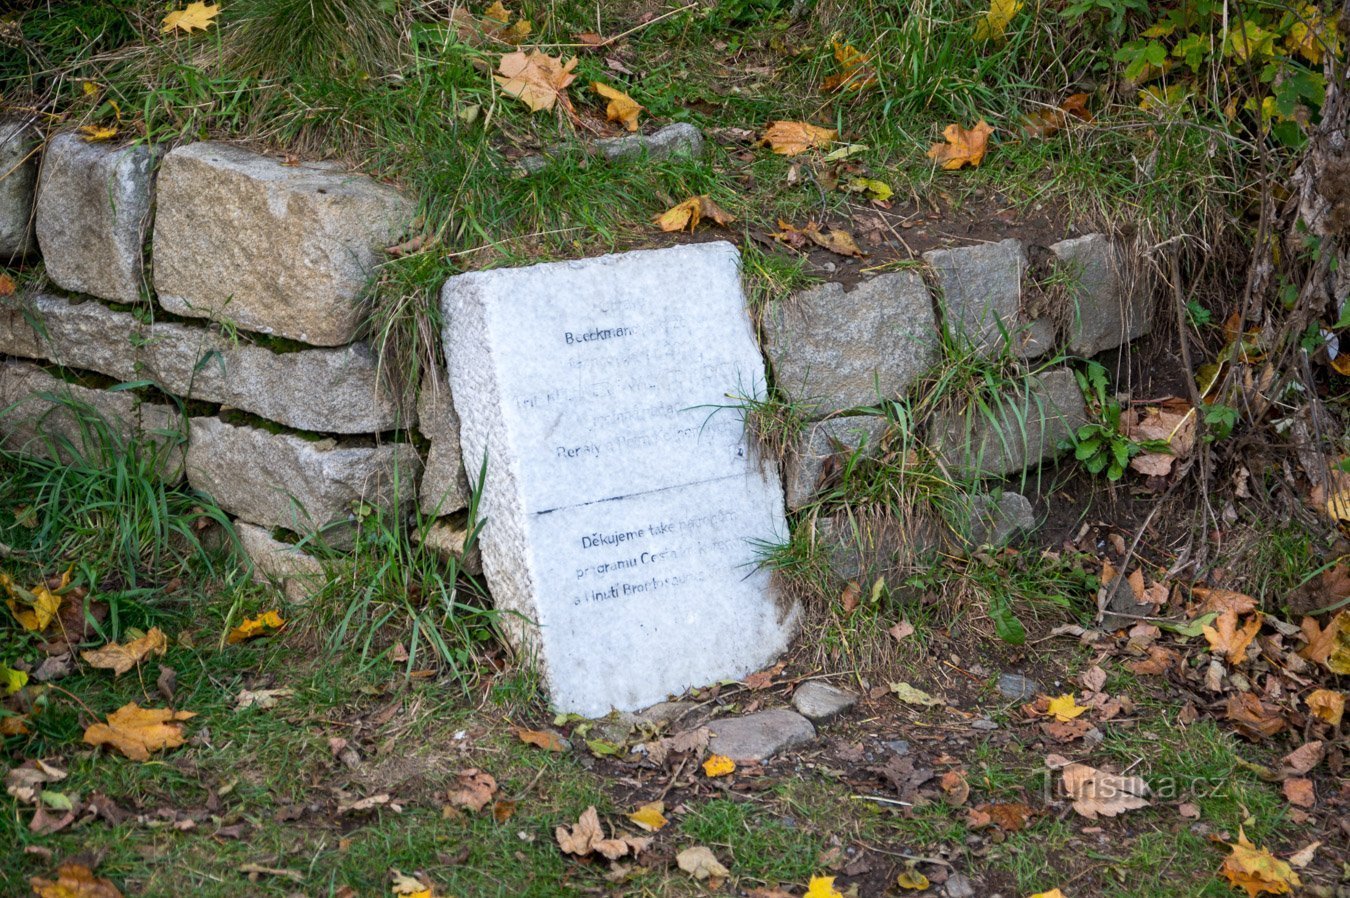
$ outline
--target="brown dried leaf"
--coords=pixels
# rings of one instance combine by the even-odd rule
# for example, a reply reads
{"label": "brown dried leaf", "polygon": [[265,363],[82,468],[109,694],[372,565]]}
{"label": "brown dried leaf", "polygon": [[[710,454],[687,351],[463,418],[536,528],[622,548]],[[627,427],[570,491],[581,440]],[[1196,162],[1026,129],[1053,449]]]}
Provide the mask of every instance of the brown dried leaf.
{"label": "brown dried leaf", "polygon": [[1288,754],[1282,760],[1283,768],[1290,773],[1297,775],[1303,775],[1314,769],[1322,759],[1324,752],[1324,742],[1317,740],[1306,743]]}
{"label": "brown dried leaf", "polygon": [[1065,792],[1072,801],[1074,810],[1084,817],[1094,820],[1101,816],[1114,817],[1127,811],[1146,807],[1150,804],[1145,797],[1149,792],[1147,784],[1141,777],[1127,777],[1109,773],[1081,764],[1071,764],[1062,770],[1062,782]]}
{"label": "brown dried leaf", "polygon": [[470,768],[459,772],[456,776],[456,783],[448,792],[448,800],[452,806],[468,810],[475,813],[480,811],[490,802],[497,791],[498,785],[493,775],[475,768]]}
{"label": "brown dried leaf", "polygon": [[1316,796],[1313,781],[1307,778],[1291,778],[1285,780],[1282,785],[1282,791],[1286,799],[1295,806],[1305,808],[1312,808],[1316,803]]}
{"label": "brown dried leaf", "polygon": [[153,654],[162,656],[167,651],[167,637],[158,627],[152,627],[145,635],[125,645],[120,645],[116,642],[110,643],[98,649],[81,652],[81,657],[94,668],[111,669],[116,677],[128,671]]}
{"label": "brown dried leaf", "polygon": [[58,868],[56,880],[49,880],[34,876],[30,880],[33,892],[39,898],[122,898],[122,893],[107,879],[95,877],[90,868],[82,864],[74,863],[65,863]]}
{"label": "brown dried leaf", "polygon": [[1339,726],[1343,718],[1346,700],[1344,694],[1333,690],[1325,689],[1317,689],[1308,695],[1305,701],[1311,713],[1316,717],[1334,727]]}
{"label": "brown dried leaf", "polygon": [[1230,664],[1239,665],[1246,660],[1247,648],[1260,630],[1262,618],[1260,614],[1253,614],[1239,631],[1238,626],[1238,613],[1230,609],[1219,614],[1212,627],[1203,627],[1202,631],[1213,653],[1225,655]]}
{"label": "brown dried leaf", "polygon": [[1232,611],[1239,615],[1246,614],[1257,609],[1258,603],[1253,597],[1239,592],[1223,589],[1200,587],[1191,587],[1191,594],[1202,601],[1197,616],[1202,616],[1208,612],[1222,613],[1226,611]]}
{"label": "brown dried leaf", "polygon": [[1226,719],[1233,722],[1242,733],[1252,739],[1272,736],[1285,728],[1288,724],[1277,708],[1267,705],[1250,693],[1240,693],[1228,696],[1225,711]]}

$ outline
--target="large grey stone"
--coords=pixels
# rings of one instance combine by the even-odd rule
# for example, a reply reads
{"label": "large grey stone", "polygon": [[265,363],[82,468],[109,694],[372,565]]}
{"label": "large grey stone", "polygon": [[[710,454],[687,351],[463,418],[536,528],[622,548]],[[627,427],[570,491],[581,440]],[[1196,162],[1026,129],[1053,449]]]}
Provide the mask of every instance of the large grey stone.
{"label": "large grey stone", "polygon": [[[694,125],[687,123],[673,123],[649,135],[633,134],[595,140],[589,148],[610,161],[637,158],[644,156],[652,160],[702,155],[705,143],[702,132]],[[530,174],[536,174],[548,167],[554,157],[566,151],[569,147],[565,144],[547,149],[541,154],[524,157],[518,160],[518,164]]]}
{"label": "large grey stone", "polygon": [[177,314],[231,322],[243,329],[280,335],[323,347],[349,343],[359,330],[366,307],[362,297],[384,247],[397,241],[413,218],[413,205],[393,189],[325,163],[289,164],[227,144],[205,142],[179,147],[165,157],[159,179],[154,237],[154,283],[163,307]]}
{"label": "large grey stone", "polygon": [[878,416],[842,416],[808,424],[787,457],[785,475],[786,502],[789,508],[796,509],[810,502],[817,490],[828,465],[832,469],[840,469],[856,456],[864,458],[876,455],[888,423],[886,418]]}
{"label": "large grey stone", "polygon": [[39,136],[28,117],[7,117],[0,120],[0,264],[26,256],[35,246],[33,238],[34,203],[39,157],[38,150]]}
{"label": "large grey stone", "polygon": [[449,386],[441,374],[429,374],[424,377],[417,399],[418,429],[430,443],[419,491],[419,508],[423,514],[441,516],[467,508],[470,498],[470,488],[461,452],[459,419],[454,407]]}
{"label": "large grey stone", "polygon": [[903,520],[895,516],[841,513],[814,521],[814,547],[833,578],[843,581],[855,580],[867,588],[881,577],[894,585],[914,570],[915,566],[943,544],[940,528],[922,509],[917,509]]}
{"label": "large grey stone", "polygon": [[289,601],[296,604],[304,604],[327,584],[327,576],[321,561],[296,546],[275,539],[268,529],[238,520],[234,526],[242,549],[253,565],[253,577],[256,582],[269,583],[280,589]]}
{"label": "large grey stone", "polygon": [[765,336],[777,387],[796,402],[806,405],[815,417],[863,406],[900,394],[940,359],[940,343],[931,298],[919,273],[906,271],[879,275],[846,292],[840,284],[828,283],[806,290],[785,301],[772,304],[764,315]]}
{"label": "large grey stone", "polygon": [[156,153],[145,145],[120,147],[86,141],[76,134],[67,132],[50,137],[41,168],[36,209],[36,232],[48,277],[64,289],[124,303],[137,302],[143,298],[143,245],[150,212]]}
{"label": "large grey stone", "polygon": [[1003,241],[930,251],[922,254],[939,289],[947,330],[956,338],[967,342],[985,355],[998,354],[1007,342],[1016,348],[1022,328],[1020,311],[1022,287],[1029,261],[1022,243],[1014,238]]}
{"label": "large grey stone", "polygon": [[976,495],[972,501],[973,510],[970,532],[970,543],[975,546],[990,545],[1001,546],[1019,532],[1029,531],[1035,528],[1036,520],[1030,501],[1023,495],[1013,492],[1005,492],[996,498],[989,495]]}
{"label": "large grey stone", "polygon": [[1086,407],[1073,373],[1065,368],[1038,375],[1027,376],[1000,396],[986,400],[985,406],[973,402],[939,415],[931,426],[930,441],[942,461],[950,471],[962,476],[1000,476],[1017,473],[1059,454],[1059,446],[1087,421]]}
{"label": "large grey stone", "polygon": [[780,752],[807,744],[815,740],[816,734],[813,724],[800,714],[784,709],[774,709],[739,717],[721,718],[708,723],[711,734],[709,749],[711,753],[727,757],[737,762],[758,762],[767,760]]}
{"label": "large grey stone", "polygon": [[[190,485],[212,497],[221,508],[251,523],[309,534],[333,525],[350,523],[359,504],[385,509],[409,506],[421,461],[413,447],[404,443],[373,446],[342,446],[332,439],[314,441],[295,435],[228,423],[215,416],[191,419],[186,469]],[[340,527],[324,535],[340,543],[350,535],[346,527]]]}
{"label": "large grey stone", "polygon": [[826,724],[847,711],[857,703],[859,696],[851,691],[839,688],[817,680],[811,680],[800,685],[793,693],[793,704],[799,713],[817,726]]}
{"label": "large grey stone", "polygon": [[648,159],[660,159],[697,156],[703,152],[704,139],[701,131],[693,124],[680,122],[668,125],[649,135],[634,134],[596,140],[594,145],[607,159],[614,160],[640,157],[645,153]]}
{"label": "large grey stone", "polygon": [[124,381],[136,379],[135,359],[137,348],[146,326],[131,313],[115,311],[94,300],[74,301],[48,294],[39,294],[31,297],[15,296],[0,300],[0,352],[10,355],[51,361],[67,367],[89,370]]}
{"label": "large grey stone", "polygon": [[1051,246],[1058,269],[1069,281],[1069,298],[1073,308],[1068,330],[1067,350],[1072,354],[1087,357],[1122,345],[1148,333],[1152,325],[1148,292],[1137,288],[1129,275],[1123,254],[1110,238],[1102,234],[1091,234],[1062,241]]}
{"label": "large grey stone", "polygon": [[557,708],[593,717],[617,710],[633,711],[692,686],[745,675],[766,666],[786,645],[796,621],[797,608],[775,592],[768,572],[758,568],[755,541],[783,542],[788,534],[776,466],[759,462],[740,415],[725,407],[729,391],[762,396],[766,379],[739,281],[739,254],[721,241],[451,277],[443,292],[446,349],[466,468],[476,471],[488,459],[483,498],[483,568],[510,638],[535,654]]}
{"label": "large grey stone", "polygon": [[400,403],[381,382],[377,360],[367,345],[360,343],[338,348],[279,352],[222,334],[210,327],[162,321],[151,323],[93,301],[78,302],[42,293],[26,302],[0,302],[0,352],[24,357],[48,359],[69,367],[91,370],[125,381],[148,379],[167,392],[183,397],[225,404],[298,429],[340,434],[377,433],[409,425],[412,420],[411,402]]}
{"label": "large grey stone", "polygon": [[104,469],[124,460],[133,444],[160,477],[172,481],[182,477],[184,455],[181,418],[177,410],[167,405],[144,402],[133,392],[97,389],[67,382],[32,364],[10,360],[0,360],[0,438],[7,449],[22,454],[55,459],[65,463]]}

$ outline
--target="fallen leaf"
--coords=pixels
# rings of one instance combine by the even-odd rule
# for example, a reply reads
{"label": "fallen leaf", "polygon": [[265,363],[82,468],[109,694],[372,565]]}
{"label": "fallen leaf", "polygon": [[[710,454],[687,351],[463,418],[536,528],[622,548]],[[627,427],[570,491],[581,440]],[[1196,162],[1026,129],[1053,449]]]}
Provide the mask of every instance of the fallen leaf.
{"label": "fallen leaf", "polygon": [[711,200],[707,195],[699,195],[679,203],[657,217],[656,222],[662,231],[671,232],[687,228],[691,233],[705,216],[715,223],[724,227],[737,220]]}
{"label": "fallen leaf", "polygon": [[176,670],[161,663],[156,681],[156,687],[161,696],[170,703],[174,702],[176,682]]}
{"label": "fallen leaf", "polygon": [[1258,849],[1248,840],[1240,827],[1238,843],[1227,843],[1232,850],[1219,871],[1233,887],[1245,889],[1250,898],[1257,898],[1261,893],[1280,894],[1290,894],[1294,887],[1302,886],[1300,879],[1293,871],[1289,864],[1276,858],[1265,848]]}
{"label": "fallen leaf", "polygon": [[973,828],[980,828],[993,825],[1006,834],[1019,831],[1025,827],[1032,810],[1027,804],[1015,803],[988,803],[979,805],[968,810],[967,823]]}
{"label": "fallen leaf", "polygon": [[242,624],[229,631],[226,641],[229,644],[236,644],[254,638],[272,634],[278,631],[284,626],[285,622],[276,610],[270,610],[254,618],[246,618]]}
{"label": "fallen leaf", "polygon": [[153,751],[184,745],[183,730],[179,722],[196,716],[195,712],[166,709],[141,708],[136,702],[130,702],[109,715],[106,722],[95,723],[85,730],[82,741],[93,746],[110,745],[132,760],[147,761]]}
{"label": "fallen leaf", "polygon": [[[848,232],[841,229],[832,229],[827,233],[822,232],[818,224],[814,222],[808,222],[804,228],[798,228],[785,221],[778,220],[779,231],[769,235],[774,239],[778,240],[796,249],[803,249],[809,242],[841,255],[862,258],[866,256],[857,245],[855,240]],[[857,594],[851,596],[847,585],[842,598],[847,612],[850,601],[860,598],[860,587]]]}
{"label": "fallen leaf", "polygon": [[833,46],[834,57],[840,69],[839,72],[826,78],[822,83],[820,89],[823,94],[843,89],[857,91],[876,82],[875,73],[866,65],[871,58],[856,49],[851,44],[834,41]]}
{"label": "fallen leaf", "polygon": [[841,607],[846,615],[852,614],[856,610],[860,603],[861,599],[861,585],[855,580],[850,580],[845,585],[841,593],[840,598]]}
{"label": "fallen leaf", "polygon": [[981,119],[976,126],[968,130],[957,124],[950,124],[943,130],[945,143],[934,143],[927,154],[928,158],[935,160],[944,170],[957,170],[968,164],[977,168],[982,161],[987,150],[988,138],[995,130]]}
{"label": "fallen leaf", "polygon": [[978,41],[985,41],[1000,40],[1004,38],[1007,26],[1024,5],[1022,0],[991,0],[989,11],[977,19],[973,37]]}
{"label": "fallen leaf", "polygon": [[0,273],[0,297],[5,297],[13,295],[17,289],[17,285],[11,276],[6,273]]}
{"label": "fallen leaf", "polygon": [[1229,696],[1226,703],[1225,718],[1233,722],[1242,733],[1253,740],[1272,736],[1285,728],[1288,724],[1277,708],[1265,704],[1258,698],[1250,693],[1240,693]]}
{"label": "fallen leaf", "polygon": [[563,739],[557,734],[551,731],[543,731],[531,730],[517,727],[514,732],[522,742],[553,752],[564,752],[567,747]]}
{"label": "fallen leaf", "polygon": [[565,62],[559,57],[551,57],[538,50],[532,50],[527,53],[519,51],[504,54],[500,62],[495,80],[501,85],[503,92],[524,102],[533,112],[550,111],[560,102],[566,110],[572,108],[565,89],[575,78],[573,71],[578,61],[575,56]]}
{"label": "fallen leaf", "polygon": [[1323,689],[1316,689],[1305,698],[1305,702],[1313,716],[1327,723],[1333,727],[1339,726],[1342,720],[1345,708],[1345,695],[1335,690]]}
{"label": "fallen leaf", "polygon": [[95,877],[91,869],[83,864],[73,863],[65,863],[58,868],[56,880],[49,880],[38,877],[31,877],[30,882],[34,894],[40,898],[122,898],[122,894],[110,880]]}
{"label": "fallen leaf", "polygon": [[1289,864],[1293,867],[1302,869],[1308,866],[1313,860],[1317,849],[1321,847],[1322,841],[1315,841],[1289,856]]}
{"label": "fallen leaf", "polygon": [[823,233],[817,229],[808,231],[808,235],[812,241],[823,248],[842,256],[857,258],[864,258],[866,255],[857,244],[855,238],[847,231],[837,228],[831,228],[827,233]]}
{"label": "fallen leaf", "polygon": [[1204,626],[1201,631],[1209,643],[1211,652],[1225,655],[1231,665],[1239,665],[1246,660],[1247,648],[1260,630],[1262,618],[1260,614],[1253,614],[1239,631],[1237,612],[1230,609],[1220,613],[1216,619],[1214,627]]}
{"label": "fallen leaf", "polygon": [[1198,820],[1201,815],[1201,809],[1196,803],[1185,802],[1178,805],[1178,813],[1183,819]]}
{"label": "fallen leaf", "polygon": [[927,877],[917,869],[914,861],[910,860],[898,875],[896,884],[902,889],[916,891],[922,891],[928,889],[931,884]]}
{"label": "fallen leaf", "polygon": [[15,694],[29,682],[28,672],[12,669],[0,664],[0,686],[6,694]]}
{"label": "fallen leaf", "polygon": [[894,639],[899,642],[915,632],[915,627],[907,620],[903,620],[890,628],[886,631]]}
{"label": "fallen leaf", "polygon": [[555,829],[555,838],[563,852],[582,856],[595,852],[610,860],[615,860],[630,853],[637,855],[652,842],[649,838],[629,836],[617,836],[611,840],[606,838],[595,807],[591,805],[580,817],[578,823],[570,828],[561,825]]}
{"label": "fallen leaf", "polygon": [[702,764],[705,775],[710,778],[714,778],[729,775],[735,771],[736,765],[732,759],[721,755],[712,755]]}
{"label": "fallen leaf", "polygon": [[61,610],[61,597],[59,593],[68,586],[71,573],[68,569],[54,590],[45,582],[37,584],[31,592],[17,585],[8,574],[0,573],[0,587],[8,594],[7,607],[16,619],[25,630],[38,633],[43,632]]}
{"label": "fallen leaf", "polygon": [[1313,808],[1316,803],[1316,798],[1313,781],[1307,778],[1295,777],[1284,780],[1282,787],[1282,791],[1286,799],[1295,806],[1305,808]]}
{"label": "fallen leaf", "polygon": [[152,627],[146,634],[124,646],[114,642],[95,650],[81,651],[81,657],[94,668],[111,669],[117,677],[135,667],[152,654],[163,656],[167,649],[167,637],[158,627]]}
{"label": "fallen leaf", "polygon": [[1050,700],[1046,711],[1060,722],[1066,722],[1078,717],[1088,709],[1078,705],[1073,694],[1065,694]]}
{"label": "fallen leaf", "polygon": [[1180,655],[1176,652],[1161,646],[1149,646],[1149,657],[1143,660],[1126,662],[1125,666],[1137,675],[1159,675],[1164,674],[1175,664],[1180,664]]}
{"label": "fallen leaf", "polygon": [[845,898],[834,886],[835,877],[822,877],[812,876],[803,898]]}
{"label": "fallen leaf", "polygon": [[189,34],[195,30],[205,30],[212,24],[219,11],[219,5],[202,2],[194,2],[189,4],[183,10],[176,10],[168,13],[162,21],[161,33],[168,33],[177,29]]}
{"label": "fallen leaf", "polygon": [[668,821],[664,814],[665,807],[663,801],[654,801],[642,806],[629,816],[630,820],[639,827],[650,832],[657,832],[667,825]]}
{"label": "fallen leaf", "polygon": [[518,802],[515,800],[498,800],[493,803],[492,815],[496,823],[501,824],[507,822],[514,814],[517,808]]}
{"label": "fallen leaf", "polygon": [[914,704],[931,707],[945,705],[945,700],[932,695],[904,682],[895,682],[889,684],[890,691],[901,701],[908,704]]}
{"label": "fallen leaf", "polygon": [[481,811],[493,798],[498,788],[495,778],[490,774],[474,767],[456,773],[456,784],[448,791],[447,798],[453,807],[465,809],[475,813]]}
{"label": "fallen leaf", "polygon": [[701,881],[712,878],[722,879],[728,876],[730,871],[719,862],[711,850],[704,846],[693,846],[680,851],[676,856],[677,865],[680,869]]}
{"label": "fallen leaf", "polygon": [[418,878],[404,874],[396,868],[390,871],[392,880],[391,889],[393,894],[405,898],[433,898],[433,893],[431,887]]}
{"label": "fallen leaf", "polygon": [[958,771],[948,771],[939,779],[939,785],[947,796],[948,802],[954,806],[961,806],[969,799],[970,787],[964,776]]}
{"label": "fallen leaf", "polygon": [[1244,593],[1223,589],[1200,587],[1191,587],[1191,594],[1201,600],[1200,613],[1232,611],[1239,615],[1249,613],[1256,610],[1258,606],[1256,599]]}
{"label": "fallen leaf", "polygon": [[592,89],[608,101],[606,115],[608,121],[621,123],[630,133],[638,130],[638,118],[640,111],[644,108],[625,93],[614,88],[599,82],[592,82]]}
{"label": "fallen leaf", "polygon": [[1062,892],[1059,888],[1055,888],[1050,891],[1032,894],[1029,898],[1065,898]]}
{"label": "fallen leaf", "polygon": [[295,695],[294,690],[289,688],[279,688],[281,689],[243,690],[236,697],[235,711],[241,711],[251,708],[266,710],[276,706],[280,699]]}
{"label": "fallen leaf", "polygon": [[835,130],[820,127],[803,122],[789,121],[774,121],[768,126],[759,143],[768,146],[775,153],[780,155],[795,156],[812,149],[828,146],[838,136]]}
{"label": "fallen leaf", "polygon": [[1324,755],[1324,743],[1318,739],[1306,743],[1283,757],[1282,762],[1282,768],[1292,774],[1299,775],[1306,774],[1314,769],[1322,759]]}
{"label": "fallen leaf", "polygon": [[1083,764],[1070,764],[1062,770],[1062,781],[1065,792],[1073,802],[1073,809],[1082,816],[1094,820],[1101,816],[1113,817],[1130,810],[1147,807],[1148,786],[1142,778],[1111,774]]}

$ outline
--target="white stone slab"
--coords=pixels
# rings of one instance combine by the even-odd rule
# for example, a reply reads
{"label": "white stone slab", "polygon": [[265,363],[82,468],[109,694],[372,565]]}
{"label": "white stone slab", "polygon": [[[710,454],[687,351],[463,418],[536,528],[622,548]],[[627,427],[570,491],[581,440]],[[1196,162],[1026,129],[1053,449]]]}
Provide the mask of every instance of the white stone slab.
{"label": "white stone slab", "polygon": [[446,353],[467,471],[478,472],[487,453],[482,563],[495,601],[505,611],[510,636],[536,656],[557,708],[591,717],[639,709],[685,689],[758,670],[785,648],[797,618],[796,607],[773,591],[768,572],[758,569],[756,543],[786,540],[783,492],[775,465],[761,462],[746,436],[742,418],[726,396],[763,394],[766,378],[739,281],[739,254],[730,244],[718,242],[461,275],[448,280],[443,292]]}

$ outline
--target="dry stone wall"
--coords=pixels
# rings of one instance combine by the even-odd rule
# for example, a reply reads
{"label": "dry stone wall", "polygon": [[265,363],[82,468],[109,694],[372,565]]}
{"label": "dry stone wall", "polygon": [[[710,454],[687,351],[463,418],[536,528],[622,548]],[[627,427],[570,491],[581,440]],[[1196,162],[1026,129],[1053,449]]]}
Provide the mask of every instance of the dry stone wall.
{"label": "dry stone wall", "polygon": [[[341,546],[363,505],[441,517],[449,553],[463,529],[449,517],[468,506],[470,477],[461,456],[456,400],[442,372],[432,372],[414,396],[397,395],[382,381],[375,353],[360,337],[369,289],[386,246],[399,241],[414,218],[416,204],[390,187],[327,163],[293,163],[228,144],[205,142],[171,148],[90,143],[70,132],[42,135],[28,120],[0,120],[0,264],[44,267],[47,286],[0,300],[0,435],[5,448],[71,459],[75,454],[102,457],[71,404],[99,411],[118,440],[150,436],[163,477],[186,480],[238,519],[244,547],[262,573],[299,599],[322,580],[315,562],[275,536],[317,534]],[[1070,370],[1033,361],[1066,354],[1086,357],[1119,347],[1149,332],[1149,293],[1137,285],[1118,245],[1104,234],[1087,234],[1046,247],[1072,311],[1053,320],[1031,302],[1029,248],[1016,240],[948,247],[927,253],[910,268],[876,275],[855,284],[824,283],[768,304],[759,337],[776,387],[810,422],[787,452],[783,471],[788,509],[805,507],[828,477],[831,458],[856,448],[874,452],[883,441],[883,418],[858,414],[858,408],[916,389],[955,343],[989,357],[1006,349],[1042,370],[1004,398],[1004,411],[991,417],[951,408],[931,426],[930,441],[950,469],[986,478],[1014,474],[1051,457],[1087,415]],[[696,153],[698,134],[672,133],[669,145]],[[666,146],[629,143],[614,152],[666,152]]]}

